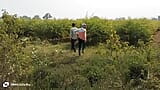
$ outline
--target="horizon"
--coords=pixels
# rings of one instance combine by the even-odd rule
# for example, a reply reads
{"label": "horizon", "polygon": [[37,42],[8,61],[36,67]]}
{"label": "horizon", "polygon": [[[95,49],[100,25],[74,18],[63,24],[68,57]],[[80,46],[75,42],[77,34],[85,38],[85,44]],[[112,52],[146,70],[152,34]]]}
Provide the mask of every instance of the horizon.
{"label": "horizon", "polygon": [[[1,10],[4,9],[11,14],[17,14],[18,16],[22,16],[35,17],[33,16],[38,15],[42,18],[46,13],[50,13],[54,18],[62,19],[60,18],[76,19],[83,18],[87,16],[90,17],[97,16],[101,18],[114,19],[123,17],[126,18],[130,17],[133,18],[157,18],[160,14],[160,8],[158,2],[160,2],[160,1],[156,0],[147,0],[149,1],[144,0],[138,1],[140,0],[114,0],[110,1],[102,0],[93,0],[95,1],[89,0],[66,0],[68,1],[61,0],[57,0],[53,1],[49,0],[40,0],[42,1],[34,0],[35,1],[28,0],[24,1],[20,0],[14,0],[10,1],[8,0],[4,0],[6,1],[1,1],[0,8]],[[0,13],[2,16],[2,10]]]}

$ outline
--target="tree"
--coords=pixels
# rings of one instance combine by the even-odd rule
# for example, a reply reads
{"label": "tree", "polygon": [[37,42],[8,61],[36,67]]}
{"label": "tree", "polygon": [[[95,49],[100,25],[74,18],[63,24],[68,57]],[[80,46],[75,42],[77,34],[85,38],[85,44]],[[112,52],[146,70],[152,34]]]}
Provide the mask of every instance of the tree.
{"label": "tree", "polygon": [[92,18],[99,19],[101,19],[97,16],[93,16]]}
{"label": "tree", "polygon": [[32,19],[41,19],[39,15],[35,15]]}
{"label": "tree", "polygon": [[9,13],[5,10],[7,9],[5,9],[0,10],[4,13],[1,14],[7,14]]}
{"label": "tree", "polygon": [[21,18],[26,19],[30,19],[32,18],[25,15],[23,16],[19,17]]}
{"label": "tree", "polygon": [[50,13],[46,13],[43,17],[43,19],[47,19],[52,18],[51,14]]}

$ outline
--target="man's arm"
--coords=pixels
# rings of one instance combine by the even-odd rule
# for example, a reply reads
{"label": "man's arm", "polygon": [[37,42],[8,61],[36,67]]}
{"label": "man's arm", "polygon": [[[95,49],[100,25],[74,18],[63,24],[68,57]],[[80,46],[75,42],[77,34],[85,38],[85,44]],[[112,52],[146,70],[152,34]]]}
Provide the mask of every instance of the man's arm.
{"label": "man's arm", "polygon": [[87,37],[86,32],[85,30],[85,36],[84,34],[85,39],[85,43],[87,41]]}
{"label": "man's arm", "polygon": [[79,37],[79,29],[77,29],[76,32],[77,37]]}
{"label": "man's arm", "polygon": [[72,38],[73,34],[72,29],[70,31],[70,40]]}

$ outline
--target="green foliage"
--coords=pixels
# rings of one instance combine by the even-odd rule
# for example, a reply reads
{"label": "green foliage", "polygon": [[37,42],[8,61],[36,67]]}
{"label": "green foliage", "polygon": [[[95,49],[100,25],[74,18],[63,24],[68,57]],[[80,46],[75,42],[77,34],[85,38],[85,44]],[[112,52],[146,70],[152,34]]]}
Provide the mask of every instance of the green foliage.
{"label": "green foliage", "polygon": [[88,40],[87,41],[89,45],[95,45],[99,43],[103,43],[106,42],[106,41],[109,37],[109,33],[110,35],[109,31],[112,29],[111,24],[112,26],[112,21],[105,20],[97,18],[93,18],[89,19],[85,20],[85,21],[87,25],[87,36]]}
{"label": "green foliage", "polygon": [[19,38],[18,37],[19,28],[17,26],[17,22],[16,24],[17,19],[15,15],[12,16],[7,14],[8,13],[4,13],[2,17],[2,24],[0,26],[0,58],[0,81],[5,81],[3,80],[11,81],[15,81],[13,82],[24,80],[24,82],[26,81],[27,77],[23,76],[29,72],[27,70],[31,67],[26,65],[28,65],[28,62],[24,62],[27,60],[27,56],[25,55],[23,51],[23,47],[21,42]]}
{"label": "green foliage", "polygon": [[132,86],[137,86],[141,84],[141,80],[147,80],[148,74],[148,72],[147,67],[146,69],[143,65],[137,64],[134,64],[130,65],[128,69],[130,70],[125,74],[127,74],[126,77],[128,83],[132,81],[132,84],[131,82]]}
{"label": "green foliage", "polygon": [[138,41],[139,40],[145,41],[144,42],[144,43],[148,42],[150,39],[151,35],[155,32],[156,28],[158,28],[157,26],[153,25],[155,23],[150,21],[151,20],[140,19],[136,20],[136,19],[134,20],[129,20],[123,21],[119,21],[118,24],[115,29],[117,30],[117,34],[119,35],[121,40],[124,41],[129,42],[130,45],[137,45]]}
{"label": "green foliage", "polygon": [[[118,21],[101,19],[99,18],[79,19],[75,20],[61,19],[49,19],[45,20],[37,19],[33,19],[17,18],[16,15],[9,15],[6,13],[4,13],[0,22],[0,68],[0,81],[7,80],[11,82],[26,82],[32,84],[31,88],[35,90],[55,89],[78,90],[84,89],[85,90],[95,89],[106,90],[159,90],[160,88],[160,65],[159,60],[160,50],[159,46],[153,45],[150,39],[152,35],[156,30],[159,25],[159,21],[153,21],[144,19],[122,20]],[[59,43],[53,46],[49,41],[55,42],[56,40],[60,42],[64,39],[68,38],[72,22],[76,22],[78,28],[84,21],[87,25],[87,29],[88,45],[96,45],[86,48],[85,54],[79,57],[78,54],[72,53],[69,49],[71,44],[67,43]]]}
{"label": "green foliage", "polygon": [[106,61],[106,60],[101,59],[98,57],[93,57],[92,59],[91,57],[90,64],[84,68],[83,73],[85,76],[85,78],[86,76],[89,82],[91,87],[95,86],[93,85],[95,84],[103,78],[105,77],[104,69],[105,70],[103,67],[107,64]]}
{"label": "green foliage", "polygon": [[[158,21],[153,21],[145,19],[137,19],[123,20],[117,21],[102,19],[98,18],[80,19],[75,20],[63,19],[46,19],[48,20],[35,19],[15,18],[15,20],[14,21],[13,17],[11,21],[6,21],[10,19],[10,15],[9,15],[2,17],[6,23],[6,24],[2,25],[8,27],[8,33],[14,29],[14,30],[13,31],[17,33],[19,37],[23,37],[24,36],[28,37],[39,38],[42,40],[49,40],[54,41],[58,40],[59,41],[63,41],[63,39],[69,38],[69,34],[72,22],[75,22],[78,28],[79,27],[80,29],[81,23],[85,22],[87,25],[87,44],[90,45],[96,45],[99,43],[104,43],[109,38],[111,34],[111,30],[116,31],[116,34],[120,36],[120,40],[124,41],[125,42],[129,42],[129,45],[137,45],[139,39],[140,40],[144,41],[144,43],[148,42],[150,39],[152,34],[157,30],[160,25]],[[10,24],[13,26],[6,26]]]}

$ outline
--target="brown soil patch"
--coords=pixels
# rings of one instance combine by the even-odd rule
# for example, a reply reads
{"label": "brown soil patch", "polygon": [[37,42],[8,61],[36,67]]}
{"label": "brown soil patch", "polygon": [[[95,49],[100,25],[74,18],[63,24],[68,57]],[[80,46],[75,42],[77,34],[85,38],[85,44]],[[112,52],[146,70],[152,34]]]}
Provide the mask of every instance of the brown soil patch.
{"label": "brown soil patch", "polygon": [[153,37],[154,42],[160,44],[160,31],[157,31],[155,35]]}

